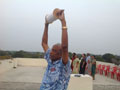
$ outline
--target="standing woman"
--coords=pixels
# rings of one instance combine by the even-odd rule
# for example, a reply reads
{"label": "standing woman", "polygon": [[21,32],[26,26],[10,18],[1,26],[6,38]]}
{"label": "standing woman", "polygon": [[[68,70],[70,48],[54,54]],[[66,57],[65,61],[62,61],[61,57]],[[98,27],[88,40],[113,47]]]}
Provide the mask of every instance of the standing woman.
{"label": "standing woman", "polygon": [[80,64],[80,69],[79,74],[85,74],[86,61],[86,55],[84,54],[82,54],[82,56]]}
{"label": "standing woman", "polygon": [[92,60],[92,63],[91,74],[93,78],[94,81],[95,79],[96,67],[96,61],[95,56],[91,56]]}
{"label": "standing woman", "polygon": [[[72,73],[75,74],[79,74],[79,71],[80,67],[79,69],[80,65],[80,61],[79,58],[76,58],[73,62],[73,69]],[[77,56],[76,55],[76,57],[77,57]]]}
{"label": "standing woman", "polygon": [[72,71],[73,71],[74,65],[73,66],[73,61],[77,58],[76,53],[73,53],[71,66]]}
{"label": "standing woman", "polygon": [[91,57],[89,53],[87,53],[86,62],[87,64],[86,65],[85,74],[91,75],[91,65],[92,65],[91,61]]}

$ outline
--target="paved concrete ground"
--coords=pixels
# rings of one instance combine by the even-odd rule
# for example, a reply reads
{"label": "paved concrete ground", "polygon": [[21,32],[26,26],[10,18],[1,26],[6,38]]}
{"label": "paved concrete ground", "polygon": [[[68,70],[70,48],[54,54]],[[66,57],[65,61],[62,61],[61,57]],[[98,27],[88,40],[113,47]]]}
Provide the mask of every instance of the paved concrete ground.
{"label": "paved concrete ground", "polygon": [[[40,67],[19,67],[16,69],[12,69],[4,73],[0,74],[0,90],[39,90],[42,79],[45,69],[46,68]],[[93,81],[93,90],[120,90],[120,82],[117,81],[103,76],[97,75],[96,76],[96,80]]]}
{"label": "paved concrete ground", "polygon": [[46,68],[40,67],[17,67],[16,69],[12,69],[7,72],[0,75],[0,82],[17,82],[32,83],[41,83],[42,79],[45,69]]}
{"label": "paved concrete ground", "polygon": [[120,90],[120,82],[114,79],[112,79],[109,77],[110,78],[97,74],[96,76],[96,80],[93,81],[93,90]]}

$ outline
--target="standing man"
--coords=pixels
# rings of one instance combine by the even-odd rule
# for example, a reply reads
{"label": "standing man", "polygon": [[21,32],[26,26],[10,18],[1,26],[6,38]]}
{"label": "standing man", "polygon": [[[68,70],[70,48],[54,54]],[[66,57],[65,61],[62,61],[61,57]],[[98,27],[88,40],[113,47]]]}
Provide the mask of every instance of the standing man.
{"label": "standing man", "polygon": [[49,25],[46,21],[45,25],[44,32],[42,40],[42,46],[45,52],[45,59],[47,60],[48,64],[47,68],[46,69],[46,73],[45,71],[44,75],[40,88],[40,90],[67,90],[68,83],[70,78],[71,70],[70,65],[70,61],[68,57],[68,36],[67,32],[66,21],[65,19],[63,10],[59,11],[57,15],[58,15],[60,22],[61,20],[62,28],[62,37],[61,44],[57,44],[53,45],[52,49],[49,49],[48,44],[48,27]]}

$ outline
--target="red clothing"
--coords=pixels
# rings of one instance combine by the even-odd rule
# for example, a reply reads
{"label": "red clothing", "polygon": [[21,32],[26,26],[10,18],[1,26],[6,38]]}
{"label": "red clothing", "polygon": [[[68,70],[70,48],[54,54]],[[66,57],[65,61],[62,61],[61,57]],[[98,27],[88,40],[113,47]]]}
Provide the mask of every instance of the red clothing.
{"label": "red clothing", "polygon": [[75,61],[75,57],[72,57],[72,61],[71,66],[72,72],[73,70],[73,66],[74,68],[73,63],[74,59]]}

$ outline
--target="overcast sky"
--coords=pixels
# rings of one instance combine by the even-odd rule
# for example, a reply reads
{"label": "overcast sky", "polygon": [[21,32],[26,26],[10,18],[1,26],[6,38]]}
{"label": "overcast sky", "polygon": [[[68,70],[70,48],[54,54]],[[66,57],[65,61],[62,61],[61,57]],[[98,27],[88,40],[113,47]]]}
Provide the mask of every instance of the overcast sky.
{"label": "overcast sky", "polygon": [[[65,11],[65,15],[68,29],[69,41],[69,51],[73,52],[82,53],[87,53],[87,52],[95,54],[99,54],[110,53],[120,55],[120,0],[0,0],[0,49],[5,50],[18,50],[33,51],[37,51],[42,52],[43,50],[41,44],[42,37],[44,28],[44,24],[45,20],[44,19],[46,14],[48,14],[52,13],[53,9],[56,8],[64,9]],[[49,25],[49,47],[51,48],[53,44],[62,42],[61,41],[61,24],[59,20],[58,20]]]}

